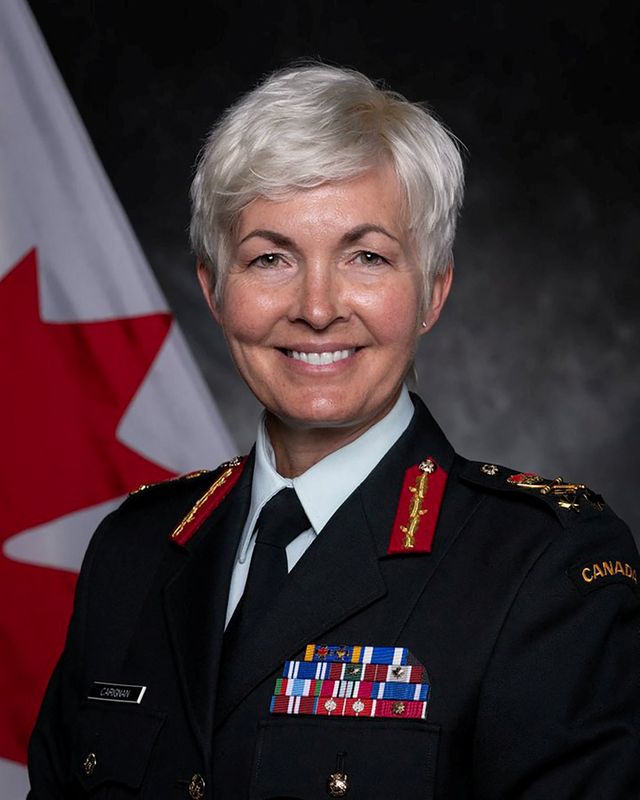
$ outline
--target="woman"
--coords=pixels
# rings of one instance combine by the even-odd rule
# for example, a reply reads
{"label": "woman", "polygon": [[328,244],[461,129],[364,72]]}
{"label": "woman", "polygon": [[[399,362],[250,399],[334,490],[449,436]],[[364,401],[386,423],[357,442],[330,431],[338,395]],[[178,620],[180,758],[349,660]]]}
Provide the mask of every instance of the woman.
{"label": "woman", "polygon": [[423,404],[406,390],[418,339],[436,323],[452,283],[451,247],[462,194],[462,167],[455,141],[428,112],[349,70],[310,65],[278,72],[232,107],[214,128],[200,158],[193,186],[192,236],[202,290],[242,376],[266,409],[253,452],[218,469],[136,492],[96,533],[84,563],[66,649],[49,688],[31,744],[32,798],[111,797],[322,798],[632,798],[639,793],[637,654],[637,553],[626,528],[587,487],[465,460],[456,454]]}

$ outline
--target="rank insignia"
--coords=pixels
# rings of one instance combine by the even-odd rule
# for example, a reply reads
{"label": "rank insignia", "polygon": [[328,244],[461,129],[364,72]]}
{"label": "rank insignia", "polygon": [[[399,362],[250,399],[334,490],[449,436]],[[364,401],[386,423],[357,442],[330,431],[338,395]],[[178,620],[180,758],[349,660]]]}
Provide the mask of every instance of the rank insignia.
{"label": "rank insignia", "polygon": [[427,553],[431,551],[439,512],[447,480],[447,474],[436,462],[433,458],[429,457],[406,471],[389,543],[387,554],[410,553]]}
{"label": "rank insignia", "polygon": [[507,479],[507,483],[526,490],[539,493],[544,496],[555,499],[558,506],[563,509],[579,513],[582,501],[586,501],[595,508],[600,511],[604,509],[604,502],[601,496],[597,495],[584,484],[565,482],[561,476],[552,480],[543,478],[535,473],[518,473],[510,475]]}
{"label": "rank insignia", "polygon": [[325,716],[408,718],[425,719],[430,690],[430,686],[425,668],[410,652],[408,648],[310,644],[305,649],[303,660],[285,662],[282,674],[276,681],[270,707],[271,714],[303,714]]}
{"label": "rank insignia", "polygon": [[202,496],[198,499],[194,505],[173,531],[171,535],[171,540],[181,545],[186,544],[224,499],[239,479],[246,463],[246,457],[237,457],[222,465],[215,473],[216,477],[212,484]]}

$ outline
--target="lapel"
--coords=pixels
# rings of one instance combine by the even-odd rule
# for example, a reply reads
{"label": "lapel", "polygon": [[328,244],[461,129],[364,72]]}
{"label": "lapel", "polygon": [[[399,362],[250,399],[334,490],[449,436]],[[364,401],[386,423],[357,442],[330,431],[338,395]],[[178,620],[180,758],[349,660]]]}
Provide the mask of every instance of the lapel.
{"label": "lapel", "polygon": [[193,728],[201,742],[205,754],[209,755],[211,750],[215,692],[231,574],[241,533],[249,507],[253,469],[253,452],[237,484],[192,539],[184,546],[172,545],[183,564],[164,586],[164,601],[165,615],[183,694]]}
{"label": "lapel", "polygon": [[[393,598],[386,613],[376,615],[375,634],[381,644],[410,646],[402,637],[403,629],[420,597],[427,589],[430,580],[482,500],[482,495],[471,490],[457,478],[464,460],[457,456],[441,429],[419,397],[412,395],[416,411],[412,423],[405,433],[360,488],[367,521],[374,537],[380,568],[389,596]],[[447,472],[447,484],[440,510],[431,552],[388,554],[389,542],[405,471],[429,456]]]}
{"label": "lapel", "polygon": [[261,626],[250,639],[242,641],[220,669],[214,725],[219,726],[240,702],[261,682],[309,643],[317,642],[324,634],[392,591],[399,612],[392,615],[376,615],[377,634],[390,643],[400,635],[402,624],[475,505],[477,495],[464,487],[460,495],[458,481],[447,489],[432,553],[387,556],[387,549],[405,470],[430,455],[450,474],[454,468],[454,452],[446,438],[419,398],[414,397],[416,412],[410,426],[363,483],[339,509],[296,565]]}

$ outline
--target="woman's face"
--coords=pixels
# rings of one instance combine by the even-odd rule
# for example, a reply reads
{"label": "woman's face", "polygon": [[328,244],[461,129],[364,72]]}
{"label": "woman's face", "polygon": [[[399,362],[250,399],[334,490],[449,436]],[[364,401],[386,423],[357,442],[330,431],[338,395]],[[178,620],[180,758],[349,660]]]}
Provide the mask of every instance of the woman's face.
{"label": "woman's face", "polygon": [[240,215],[232,258],[220,305],[215,304],[203,269],[200,280],[215,317],[221,324],[238,370],[260,402],[285,426],[297,428],[343,427],[360,433],[382,418],[394,403],[415,351],[417,337],[435,322],[448,289],[448,278],[439,280],[428,308],[421,309],[421,274],[401,212],[401,194],[392,168],[380,167],[350,181],[327,183],[317,188],[298,191],[282,202],[258,198]]}

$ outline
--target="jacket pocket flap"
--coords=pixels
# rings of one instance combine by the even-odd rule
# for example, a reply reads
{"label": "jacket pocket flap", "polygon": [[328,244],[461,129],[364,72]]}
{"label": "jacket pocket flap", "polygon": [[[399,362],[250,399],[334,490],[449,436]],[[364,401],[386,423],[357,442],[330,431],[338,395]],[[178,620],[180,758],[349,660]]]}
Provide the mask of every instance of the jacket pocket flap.
{"label": "jacket pocket flap", "polygon": [[154,744],[166,715],[144,711],[138,707],[134,708],[83,706],[80,711],[73,749],[73,770],[83,787],[88,790],[105,783],[118,783],[134,789],[141,786]]}
{"label": "jacket pocket flap", "polygon": [[439,727],[421,722],[410,722],[335,718],[329,719],[288,717],[261,723],[255,761],[251,797],[255,799],[284,798],[315,800],[346,794],[350,800],[383,800],[409,798],[432,798],[439,732]]}

